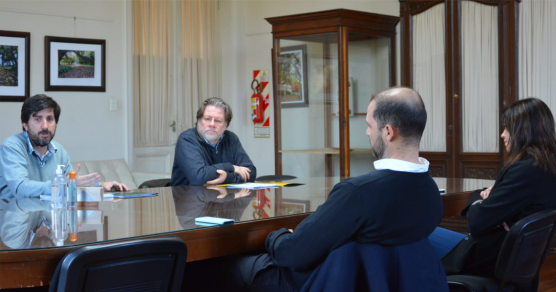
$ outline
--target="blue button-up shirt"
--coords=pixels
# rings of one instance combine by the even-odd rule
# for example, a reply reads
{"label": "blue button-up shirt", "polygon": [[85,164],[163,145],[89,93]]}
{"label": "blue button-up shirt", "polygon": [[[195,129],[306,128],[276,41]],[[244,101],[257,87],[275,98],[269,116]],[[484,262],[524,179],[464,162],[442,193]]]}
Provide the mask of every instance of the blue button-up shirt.
{"label": "blue button-up shirt", "polygon": [[51,178],[56,173],[57,165],[62,165],[66,166],[64,174],[72,170],[69,154],[65,150],[60,144],[52,140],[48,146],[47,153],[42,156],[36,152],[29,141],[27,133],[22,132],[5,139],[0,146],[0,198],[18,198],[48,196],[51,194]]}

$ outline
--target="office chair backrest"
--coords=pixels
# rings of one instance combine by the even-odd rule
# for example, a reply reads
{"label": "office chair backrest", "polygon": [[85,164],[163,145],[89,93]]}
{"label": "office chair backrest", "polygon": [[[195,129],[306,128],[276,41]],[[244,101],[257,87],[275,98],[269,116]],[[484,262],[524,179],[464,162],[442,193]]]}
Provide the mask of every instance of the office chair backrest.
{"label": "office chair backrest", "polygon": [[57,266],[49,291],[180,291],[184,272],[187,254],[187,248],[184,242],[178,237],[169,237],[165,238],[157,238],[82,247],[74,250],[67,254]]}
{"label": "office chair backrest", "polygon": [[556,210],[548,210],[550,211],[536,213],[520,220],[512,226],[502,245],[497,261],[496,268],[496,277],[503,281],[508,281],[514,283],[529,283],[537,274],[549,248],[551,240],[555,232]]}
{"label": "office chair backrest", "polygon": [[297,177],[289,175],[263,175],[265,176],[260,176],[256,178],[256,181],[259,182],[269,182],[280,181],[296,179]]}
{"label": "office chair backrest", "polygon": [[155,188],[166,187],[170,186],[171,182],[171,179],[165,178],[161,179],[148,180],[140,184],[138,188],[140,189],[149,188]]}

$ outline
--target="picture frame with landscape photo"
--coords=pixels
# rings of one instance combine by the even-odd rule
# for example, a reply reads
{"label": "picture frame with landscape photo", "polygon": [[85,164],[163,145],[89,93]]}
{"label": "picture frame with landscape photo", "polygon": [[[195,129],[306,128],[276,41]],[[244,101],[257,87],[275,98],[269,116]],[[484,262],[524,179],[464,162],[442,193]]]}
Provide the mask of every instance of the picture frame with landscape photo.
{"label": "picture frame with landscape photo", "polygon": [[311,211],[310,206],[310,201],[308,200],[285,199],[282,199],[281,210],[281,215],[292,215],[305,213]]}
{"label": "picture frame with landscape photo", "polygon": [[0,102],[23,102],[30,94],[30,32],[21,32],[0,30]]}
{"label": "picture frame with landscape photo", "polygon": [[45,36],[45,91],[83,91],[106,92],[106,40],[98,39],[70,38],[66,37]]}
{"label": "picture frame with landscape photo", "polygon": [[281,47],[279,64],[280,76],[279,94],[282,108],[304,107],[308,107],[307,56],[307,45],[298,45],[296,46]]}

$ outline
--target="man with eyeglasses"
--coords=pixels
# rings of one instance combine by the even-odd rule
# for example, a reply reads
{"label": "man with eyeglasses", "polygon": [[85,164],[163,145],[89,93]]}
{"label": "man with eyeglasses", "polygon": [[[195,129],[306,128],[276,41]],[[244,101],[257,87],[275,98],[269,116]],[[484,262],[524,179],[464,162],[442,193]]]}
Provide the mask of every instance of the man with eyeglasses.
{"label": "man with eyeglasses", "polygon": [[237,136],[226,128],[233,117],[231,107],[220,98],[213,97],[205,100],[198,110],[196,126],[181,133],[176,144],[174,163],[172,171],[171,186],[188,185],[195,185],[250,182],[256,179],[256,168],[244,150]]}

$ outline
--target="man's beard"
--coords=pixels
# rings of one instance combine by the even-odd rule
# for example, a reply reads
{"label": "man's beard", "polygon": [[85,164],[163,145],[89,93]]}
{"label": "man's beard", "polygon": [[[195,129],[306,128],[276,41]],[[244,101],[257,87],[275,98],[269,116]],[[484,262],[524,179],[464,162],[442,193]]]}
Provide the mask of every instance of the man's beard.
{"label": "man's beard", "polygon": [[198,133],[205,139],[210,142],[218,141],[220,139],[221,135],[219,135],[217,130],[215,129],[210,129],[212,130],[216,133],[214,134],[207,134],[207,131],[208,127],[205,128],[205,130],[204,132],[199,124],[197,127],[197,129]]}
{"label": "man's beard", "polygon": [[[43,147],[48,145],[54,137],[54,133],[53,133],[48,130],[44,130],[42,131],[41,131],[36,134],[32,133],[28,131],[28,134],[29,138],[33,145],[40,147]],[[42,139],[38,136],[42,134],[50,134],[50,137],[45,140],[40,140]]]}
{"label": "man's beard", "polygon": [[371,141],[372,152],[373,156],[378,159],[382,159],[384,152],[384,142],[380,134],[376,140],[376,145],[373,145]]}

